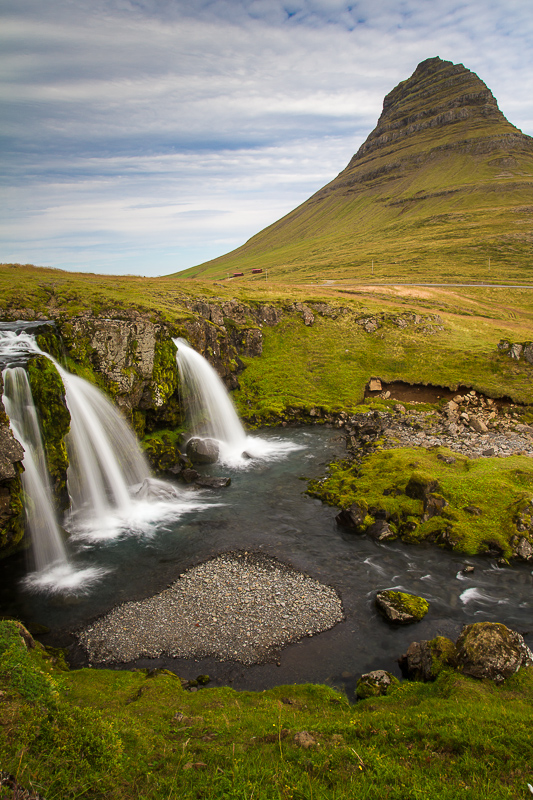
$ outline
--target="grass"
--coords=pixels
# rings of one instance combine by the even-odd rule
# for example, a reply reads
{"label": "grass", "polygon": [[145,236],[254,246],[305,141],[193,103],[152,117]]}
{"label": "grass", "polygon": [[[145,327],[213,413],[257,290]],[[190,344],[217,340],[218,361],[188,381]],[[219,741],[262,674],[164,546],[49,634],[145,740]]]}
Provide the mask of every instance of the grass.
{"label": "grass", "polygon": [[[533,669],[524,669],[499,687],[444,670],[434,684],[401,683],[385,698],[373,698],[350,705],[344,696],[326,686],[286,686],[258,693],[236,692],[228,688],[203,689],[193,694],[184,690],[178,677],[168,672],[155,673],[97,670],[59,672],[41,650],[30,651],[23,670],[30,676],[46,674],[58,688],[55,697],[31,695],[13,680],[14,666],[6,664],[5,649],[0,661],[1,698],[0,758],[3,768],[15,775],[21,785],[39,790],[48,800],[67,800],[71,798],[162,800],[209,798],[253,800],[342,800],[353,798],[369,800],[455,799],[467,796],[474,800],[524,798],[532,778],[530,724],[533,707]],[[310,747],[304,747],[297,736],[306,731],[312,738]],[[16,639],[12,629],[4,639]],[[2,630],[14,623],[0,623]]]}
{"label": "grass", "polygon": [[[354,502],[369,510],[368,524],[373,524],[377,510],[386,511],[398,535],[407,542],[418,542],[427,539],[439,541],[442,533],[446,532],[446,543],[454,542],[454,549],[470,554],[478,554],[497,544],[507,559],[512,554],[511,538],[517,534],[516,523],[519,517],[530,520],[533,509],[530,505],[533,489],[533,461],[526,456],[514,456],[503,459],[487,458],[472,460],[442,448],[427,450],[423,448],[402,448],[378,451],[366,457],[360,465],[337,463],[331,465],[328,474],[323,480],[310,482],[310,493],[328,503],[346,508]],[[416,478],[427,481],[436,480],[439,487],[432,492],[445,498],[447,504],[441,515],[423,521],[423,501],[410,496],[406,491],[410,480]],[[454,455],[455,463],[449,464],[437,457]],[[468,508],[478,509],[479,513],[472,513]]]}

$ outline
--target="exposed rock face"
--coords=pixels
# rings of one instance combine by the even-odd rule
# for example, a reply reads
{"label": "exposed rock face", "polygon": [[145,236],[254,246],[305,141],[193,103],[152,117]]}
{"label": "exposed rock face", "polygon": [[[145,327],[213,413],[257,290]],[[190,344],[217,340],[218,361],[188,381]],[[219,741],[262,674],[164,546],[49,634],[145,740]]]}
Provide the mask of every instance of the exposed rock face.
{"label": "exposed rock face", "polygon": [[522,636],[516,632],[499,623],[482,622],[465,626],[456,644],[456,665],[465,674],[478,678],[488,678],[498,683],[518,671],[521,667],[533,665],[533,653],[526,645]]}
{"label": "exposed rock face", "polygon": [[408,138],[425,130],[437,128],[443,129],[458,122],[481,118],[486,122],[505,120],[491,91],[477,76],[462,65],[444,61],[437,57],[428,59],[420,63],[411,77],[394,88],[384,99],[382,113],[375,128],[354,157],[353,161]]}

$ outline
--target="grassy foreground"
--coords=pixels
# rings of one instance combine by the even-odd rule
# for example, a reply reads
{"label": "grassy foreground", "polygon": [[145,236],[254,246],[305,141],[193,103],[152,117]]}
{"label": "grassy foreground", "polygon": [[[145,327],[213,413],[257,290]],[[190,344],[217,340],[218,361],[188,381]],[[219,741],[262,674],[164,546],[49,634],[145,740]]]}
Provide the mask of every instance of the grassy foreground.
{"label": "grassy foreground", "polygon": [[118,672],[103,670],[60,671],[40,645],[29,651],[14,621],[0,623],[0,764],[23,786],[40,792],[47,800],[82,798],[173,800],[180,798],[299,799],[427,800],[525,798],[533,775],[530,726],[533,709],[533,668],[522,670],[499,687],[444,670],[433,684],[402,682],[387,697],[373,698],[350,705],[344,696],[325,686],[285,686],[260,693],[236,692],[228,688],[206,689],[193,693],[184,690],[178,677],[170,673]]}

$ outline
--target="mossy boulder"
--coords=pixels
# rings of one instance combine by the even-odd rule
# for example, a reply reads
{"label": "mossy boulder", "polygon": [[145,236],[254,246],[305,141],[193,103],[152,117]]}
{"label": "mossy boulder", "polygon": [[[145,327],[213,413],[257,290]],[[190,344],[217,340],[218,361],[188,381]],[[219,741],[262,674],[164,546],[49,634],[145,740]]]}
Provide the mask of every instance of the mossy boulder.
{"label": "mossy boulder", "polygon": [[24,515],[21,477],[24,452],[22,446],[14,437],[9,426],[9,422],[1,399],[3,391],[3,378],[0,370],[0,558],[10,554],[20,545],[24,535]]}
{"label": "mossy boulder", "polygon": [[456,646],[449,638],[438,636],[431,640],[423,640],[419,642],[412,642],[405,653],[398,660],[403,676],[411,680],[432,681],[437,677],[444,667],[454,665],[456,657]]}
{"label": "mossy boulder", "polygon": [[378,593],[375,600],[377,608],[385,617],[389,621],[398,624],[410,624],[420,621],[427,613],[429,609],[429,604],[424,598],[402,592],[389,590],[385,590]]}
{"label": "mossy boulder", "polygon": [[479,679],[488,678],[498,683],[518,671],[521,667],[533,665],[533,654],[524,641],[521,635],[500,623],[482,622],[465,626],[462,631],[456,644],[456,667],[465,674]]}
{"label": "mossy boulder", "polygon": [[363,699],[370,697],[385,695],[392,686],[400,684],[398,679],[390,673],[384,670],[374,670],[361,676],[357,683],[356,692],[358,698]]}
{"label": "mossy boulder", "polygon": [[69,505],[67,486],[68,457],[65,438],[70,428],[70,414],[66,405],[64,387],[60,376],[54,364],[47,358],[43,356],[39,356],[28,363],[28,377],[35,405],[38,411],[40,420],[44,445],[55,505],[58,510],[64,511]]}

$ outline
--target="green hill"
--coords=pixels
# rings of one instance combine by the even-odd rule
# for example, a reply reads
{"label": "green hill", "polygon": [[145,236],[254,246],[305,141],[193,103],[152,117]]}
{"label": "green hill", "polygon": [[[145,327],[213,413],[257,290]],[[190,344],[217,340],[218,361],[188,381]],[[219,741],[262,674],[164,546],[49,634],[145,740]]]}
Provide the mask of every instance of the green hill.
{"label": "green hill", "polygon": [[252,268],[268,269],[269,278],[279,281],[311,282],[331,279],[345,281],[452,281],[530,282],[533,266],[531,215],[533,208],[533,140],[506,120],[490,90],[477,75],[460,65],[434,58],[421,62],[409,79],[400,83],[386,96],[378,124],[344,170],[336,178],[299,207],[227,255],[179,273],[179,277],[225,278],[228,272],[244,272],[244,280],[265,278],[251,275]]}

